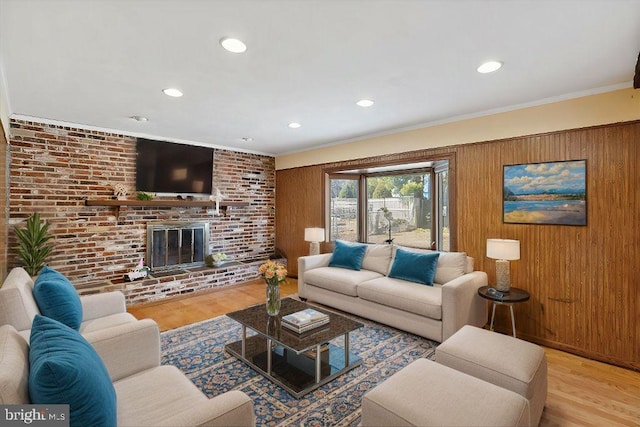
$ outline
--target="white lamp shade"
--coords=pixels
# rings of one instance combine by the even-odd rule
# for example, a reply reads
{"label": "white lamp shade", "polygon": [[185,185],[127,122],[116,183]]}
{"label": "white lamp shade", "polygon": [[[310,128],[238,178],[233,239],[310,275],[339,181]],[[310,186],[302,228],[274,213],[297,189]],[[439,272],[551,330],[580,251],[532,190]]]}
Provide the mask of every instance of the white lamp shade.
{"label": "white lamp shade", "polygon": [[516,260],[520,259],[520,243],[518,240],[500,239],[487,239],[486,253],[488,258],[503,260]]}
{"label": "white lamp shade", "polygon": [[325,232],[324,228],[305,228],[305,231],[304,240],[308,242],[321,242],[325,240]]}

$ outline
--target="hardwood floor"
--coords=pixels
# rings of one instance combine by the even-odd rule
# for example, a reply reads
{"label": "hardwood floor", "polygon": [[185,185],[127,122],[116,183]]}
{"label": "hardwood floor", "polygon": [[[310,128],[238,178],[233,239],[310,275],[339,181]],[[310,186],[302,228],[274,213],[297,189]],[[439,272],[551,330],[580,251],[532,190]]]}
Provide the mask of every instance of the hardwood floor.
{"label": "hardwood floor", "polygon": [[[138,319],[151,318],[157,322],[161,331],[172,329],[189,324],[198,322],[250,306],[265,302],[266,297],[265,284],[261,279],[247,283],[213,290],[206,292],[175,298],[168,301],[163,301],[128,307],[128,311]],[[280,286],[281,297],[297,293],[297,280],[288,278],[286,282]]]}
{"label": "hardwood floor", "polygon": [[[548,364],[548,395],[540,426],[640,426],[640,373],[600,362],[587,359],[557,350],[545,348]],[[242,308],[264,302],[265,298],[265,285],[260,279],[252,282],[209,292],[165,301],[129,307],[129,312],[138,318],[153,318],[163,331],[208,319]],[[287,283],[281,286],[281,297],[297,293],[297,283],[295,279],[287,279]]]}

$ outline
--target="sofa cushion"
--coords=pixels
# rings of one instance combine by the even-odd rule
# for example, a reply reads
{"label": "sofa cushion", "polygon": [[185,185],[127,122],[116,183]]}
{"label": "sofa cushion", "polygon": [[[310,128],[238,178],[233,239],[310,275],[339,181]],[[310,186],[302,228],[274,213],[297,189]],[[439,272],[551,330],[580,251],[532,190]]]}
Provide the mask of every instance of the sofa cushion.
{"label": "sofa cushion", "polygon": [[44,267],[34,283],[33,295],[42,315],[56,320],[76,330],[79,330],[83,317],[82,306],[79,296],[74,287],[64,275],[49,267]]}
{"label": "sofa cushion", "polygon": [[367,245],[363,244],[352,243],[336,240],[334,249],[329,265],[331,267],[335,267],[354,270],[360,270],[365,253]]}
{"label": "sofa cushion", "polygon": [[370,280],[360,283],[357,288],[357,296],[362,299],[434,319],[439,321],[442,317],[442,299],[441,286],[425,286],[421,284],[388,277],[381,277]]}
{"label": "sofa cushion", "polygon": [[352,271],[346,272],[343,268],[327,267],[321,267],[306,271],[304,274],[304,283],[354,297],[358,296],[357,289],[358,285],[365,281],[376,278],[383,277],[380,273],[367,270]]}
{"label": "sofa cushion", "polygon": [[136,426],[163,425],[163,421],[175,414],[187,410],[208,399],[179,369],[174,366],[160,366],[140,372],[136,375],[125,378],[114,383],[117,396],[119,402],[118,409],[118,425],[125,426]]}
{"label": "sofa cushion", "polygon": [[37,315],[34,319],[31,331],[30,352],[29,394],[33,404],[70,404],[70,426],[106,425],[113,426],[117,424],[116,403],[116,395],[108,373],[101,359],[90,344],[76,331],[57,321],[43,316]]}
{"label": "sofa cushion", "polygon": [[464,275],[466,271],[467,263],[467,256],[465,252],[440,252],[440,256],[438,259],[437,267],[435,275],[435,283],[444,284],[448,282]]}
{"label": "sofa cushion", "polygon": [[123,312],[84,321],[81,325],[79,332],[85,334],[101,330],[128,323],[137,321],[137,319],[131,314],[127,312]]}
{"label": "sofa cushion", "polygon": [[29,404],[28,386],[29,364],[29,347],[27,341],[10,325],[3,325],[0,330],[0,405],[19,404]]}
{"label": "sofa cushion", "polygon": [[388,244],[367,244],[366,251],[363,259],[361,268],[367,270],[374,271],[379,273],[385,275],[389,272],[392,256],[392,252],[393,246]]}
{"label": "sofa cushion", "polygon": [[439,253],[440,255],[438,259],[434,281],[435,283],[444,284],[456,278],[473,271],[473,260],[467,256],[465,252],[439,252],[428,249],[413,248],[397,246],[394,246],[393,253],[393,257],[395,260],[395,253],[400,249],[406,251],[424,254],[435,253]]}
{"label": "sofa cushion", "polygon": [[408,251],[401,249],[396,249],[395,256],[388,277],[406,280],[431,286],[433,286],[434,277],[435,277],[437,261],[440,254],[436,252],[432,253],[420,253]]}

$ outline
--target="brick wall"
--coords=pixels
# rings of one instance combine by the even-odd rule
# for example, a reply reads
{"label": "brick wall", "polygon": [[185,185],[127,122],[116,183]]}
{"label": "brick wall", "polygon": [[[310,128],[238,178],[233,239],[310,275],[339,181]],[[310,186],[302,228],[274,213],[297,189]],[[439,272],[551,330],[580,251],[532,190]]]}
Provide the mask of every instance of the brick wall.
{"label": "brick wall", "polygon": [[3,189],[0,195],[0,279],[4,279],[7,273],[7,250],[8,232],[7,228],[8,206],[8,199],[9,189],[7,185],[7,175],[8,171],[7,167],[8,157],[8,143],[4,133],[2,124],[0,121],[0,188]]}
{"label": "brick wall", "polygon": [[[238,260],[249,262],[264,259],[275,252],[275,166],[273,157],[215,149],[214,154],[214,188],[218,187],[227,201],[248,202],[249,206],[230,209],[227,216],[215,216],[215,209],[201,208],[120,207],[119,212],[115,207],[85,206],[85,199],[112,199],[111,183],[123,183],[133,189],[135,185],[135,138],[118,134],[27,121],[11,120],[11,144],[9,220],[10,227],[20,224],[35,211],[49,224],[55,246],[47,263],[68,276],[76,286],[83,288],[95,283],[115,283],[146,254],[146,224],[150,221],[190,220],[210,222],[210,252],[223,251]],[[7,260],[11,267],[20,263],[12,250]],[[238,272],[237,276],[243,280],[258,276],[252,272]],[[16,245],[14,234],[9,232],[9,247]],[[220,285],[229,284],[229,280],[220,280]],[[208,287],[217,285],[209,282]]]}

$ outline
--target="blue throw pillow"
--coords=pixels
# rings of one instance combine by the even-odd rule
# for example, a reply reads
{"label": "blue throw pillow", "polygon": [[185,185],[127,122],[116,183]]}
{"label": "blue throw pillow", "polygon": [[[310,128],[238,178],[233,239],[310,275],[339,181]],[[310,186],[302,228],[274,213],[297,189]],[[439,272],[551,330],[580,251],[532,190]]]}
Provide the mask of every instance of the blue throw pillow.
{"label": "blue throw pillow", "polygon": [[367,245],[363,244],[352,244],[337,240],[336,239],[334,251],[331,258],[329,264],[330,267],[336,267],[354,270],[360,270],[364,256],[366,251]]}
{"label": "blue throw pillow", "polygon": [[57,271],[49,267],[44,267],[34,283],[33,295],[35,300],[42,315],[59,321],[75,330],[79,330],[83,316],[82,305],[79,296],[74,287],[66,277]]}
{"label": "blue throw pillow", "polygon": [[117,410],[116,393],[108,373],[101,359],[90,344],[76,331],[57,321],[37,314],[34,319],[31,331],[29,356],[30,362],[29,383],[29,393],[32,404],[70,404],[70,426],[117,426]]}
{"label": "blue throw pillow", "polygon": [[396,251],[394,260],[389,275],[389,277],[415,282],[431,286],[433,285],[439,253],[418,253],[405,250],[398,248]]}

